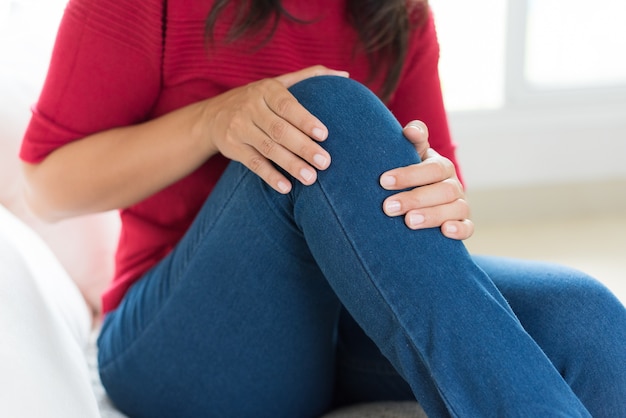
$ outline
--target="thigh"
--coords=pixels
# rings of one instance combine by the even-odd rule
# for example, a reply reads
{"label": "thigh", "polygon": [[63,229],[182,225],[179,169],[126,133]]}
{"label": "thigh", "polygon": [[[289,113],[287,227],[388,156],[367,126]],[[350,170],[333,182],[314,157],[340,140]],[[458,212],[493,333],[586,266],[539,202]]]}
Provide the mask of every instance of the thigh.
{"label": "thigh", "polygon": [[[626,312],[618,300],[602,285],[594,279],[577,270],[551,263],[498,257],[474,256],[475,261],[488,275],[502,293],[525,329],[539,345],[588,409],[598,412],[594,416],[612,416],[604,411],[618,411],[623,407],[623,399],[626,394],[626,354],[622,344],[626,339]],[[347,312],[342,311],[338,330],[336,398],[339,404],[368,401],[413,399],[413,395],[405,381],[397,372],[372,341],[361,329]],[[421,377],[424,386],[431,385],[429,375],[425,372]]]}
{"label": "thigh", "polygon": [[526,330],[542,349],[575,393],[594,417],[626,417],[626,352],[624,342],[626,338],[626,309],[608,289],[592,277],[574,269],[550,263],[494,257],[475,257],[476,262],[491,278],[502,293]]}
{"label": "thigh", "polygon": [[500,257],[474,256],[475,261],[489,276],[501,292],[528,333],[532,336],[561,371],[565,369],[564,361],[568,350],[576,351],[576,347],[587,338],[601,338],[602,334],[610,334],[612,330],[623,335],[624,308],[612,293],[598,281],[584,273],[572,268],[552,263]]}
{"label": "thigh", "polygon": [[130,290],[120,307],[107,317],[100,340],[100,369],[104,385],[112,398],[125,412],[135,416],[206,416],[208,411],[216,416],[312,416],[323,413],[330,401],[334,371],[334,334],[339,304],[310,255],[300,233],[281,212],[288,212],[289,200],[267,188],[260,179],[237,163],[232,162],[187,234],[174,251]]}

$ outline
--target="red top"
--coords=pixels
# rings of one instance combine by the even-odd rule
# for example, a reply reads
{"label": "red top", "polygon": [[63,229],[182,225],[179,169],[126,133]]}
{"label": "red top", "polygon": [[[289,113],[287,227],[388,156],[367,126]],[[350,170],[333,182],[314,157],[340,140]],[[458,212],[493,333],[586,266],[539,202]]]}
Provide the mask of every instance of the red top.
{"label": "red top", "polygon": [[[188,104],[214,96],[240,85],[319,64],[335,69],[349,71],[353,79],[363,82],[367,79],[367,58],[352,51],[358,35],[347,22],[343,2],[335,0],[283,0],[285,7],[292,15],[312,22],[304,24],[282,18],[270,42],[257,49],[259,37],[212,49],[207,49],[204,35],[204,22],[213,1],[183,0],[70,0],[60,27],[47,78],[24,138],[20,155],[26,162],[37,163],[58,147],[96,132],[146,121]],[[116,273],[112,284],[103,297],[103,308],[106,313],[117,306],[132,283],[168,253],[182,237],[227,164],[227,159],[219,155],[210,159],[194,173],[134,206],[121,210],[122,230],[116,258]],[[456,163],[443,105],[437,68],[439,49],[432,17],[412,36],[408,57],[399,86],[388,106],[403,125],[413,119],[422,119],[429,127],[431,146]],[[216,28],[217,39],[224,35],[232,14],[225,14]],[[368,85],[376,92],[381,84],[380,79]]]}

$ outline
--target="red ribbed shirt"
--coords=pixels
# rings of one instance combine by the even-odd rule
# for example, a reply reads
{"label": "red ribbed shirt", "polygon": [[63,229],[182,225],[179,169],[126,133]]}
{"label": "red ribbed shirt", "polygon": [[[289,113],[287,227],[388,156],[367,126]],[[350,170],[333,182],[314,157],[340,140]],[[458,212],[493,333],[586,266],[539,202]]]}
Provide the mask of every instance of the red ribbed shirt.
{"label": "red ribbed shirt", "polygon": [[[365,83],[368,77],[368,63],[365,56],[353,52],[358,35],[347,22],[344,2],[337,0],[284,0],[283,4],[289,13],[308,22],[302,23],[282,18],[271,40],[258,49],[260,37],[247,38],[231,44],[208,48],[203,27],[213,1],[182,0],[70,0],[60,26],[47,78],[24,138],[20,155],[26,162],[37,163],[58,147],[96,132],[149,120],[191,103],[208,98],[249,82],[286,73],[319,64],[335,69],[349,71],[352,78]],[[134,206],[121,210],[122,230],[116,258],[116,273],[111,285],[103,296],[103,308],[106,313],[117,306],[130,286],[148,269],[170,252],[185,232],[228,163],[227,159],[220,155],[210,159],[194,173]],[[403,125],[413,119],[422,119],[429,127],[431,146],[456,163],[442,100],[437,68],[439,51],[433,20],[431,15],[426,24],[412,35],[408,55],[399,86],[387,105]],[[227,11],[216,27],[216,39],[223,37],[230,24],[231,9]],[[379,79],[366,84],[376,92],[382,83]]]}

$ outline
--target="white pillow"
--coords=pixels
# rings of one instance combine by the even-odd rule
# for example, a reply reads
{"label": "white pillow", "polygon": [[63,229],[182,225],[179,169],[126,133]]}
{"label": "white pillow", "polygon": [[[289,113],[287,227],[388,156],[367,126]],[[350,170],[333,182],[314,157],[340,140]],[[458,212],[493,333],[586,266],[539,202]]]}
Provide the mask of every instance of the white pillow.
{"label": "white pillow", "polygon": [[0,329],[2,333],[0,348],[0,416],[37,416],[85,418],[98,417],[97,404],[91,388],[84,350],[88,342],[92,323],[91,314],[78,289],[45,243],[23,223],[0,205]]}

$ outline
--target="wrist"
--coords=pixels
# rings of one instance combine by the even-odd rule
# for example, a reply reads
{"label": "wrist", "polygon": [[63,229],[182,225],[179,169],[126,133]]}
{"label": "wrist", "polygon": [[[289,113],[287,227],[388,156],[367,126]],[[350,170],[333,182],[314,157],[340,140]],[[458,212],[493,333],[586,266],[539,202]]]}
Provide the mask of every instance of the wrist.
{"label": "wrist", "polygon": [[189,111],[192,117],[192,121],[189,126],[191,126],[191,131],[189,135],[191,142],[191,151],[200,155],[204,156],[204,159],[207,159],[218,153],[219,151],[213,140],[213,136],[211,133],[211,117],[212,113],[210,109],[209,101],[208,100],[189,105]]}

